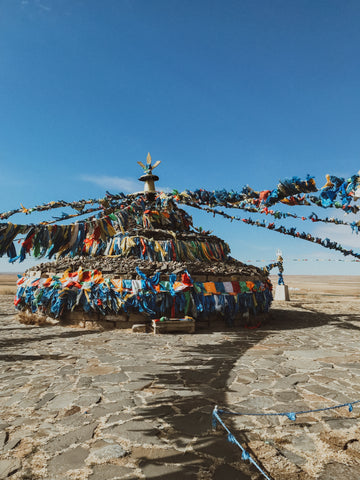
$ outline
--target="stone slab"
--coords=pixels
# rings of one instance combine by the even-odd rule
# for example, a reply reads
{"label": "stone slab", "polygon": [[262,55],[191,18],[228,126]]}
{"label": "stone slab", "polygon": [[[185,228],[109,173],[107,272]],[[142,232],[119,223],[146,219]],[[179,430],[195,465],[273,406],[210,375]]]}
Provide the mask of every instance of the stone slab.
{"label": "stone slab", "polygon": [[131,420],[120,425],[116,425],[107,429],[104,429],[104,432],[117,438],[132,442],[136,445],[164,445],[164,441],[160,437],[161,431],[150,424],[139,419],[140,420]]}
{"label": "stone slab", "polygon": [[80,446],[71,449],[52,458],[50,460],[48,463],[48,472],[50,476],[51,480],[64,480],[67,471],[72,470],[79,469],[85,467],[85,460],[88,455],[88,450]]}
{"label": "stone slab", "polygon": [[[118,465],[107,464],[105,465],[99,465],[92,467],[92,472],[88,478],[90,480],[122,480],[128,476],[132,471],[130,468]],[[131,477],[134,479],[135,477]]]}
{"label": "stone slab", "polygon": [[[140,467],[144,476],[148,480],[158,480],[162,478],[168,478],[172,480],[198,480],[197,471],[194,467],[184,464],[180,465],[162,464],[154,463],[146,461],[147,462],[140,462]],[[180,458],[179,461],[180,464]]]}
{"label": "stone slab", "polygon": [[335,462],[327,464],[322,473],[318,477],[319,480],[334,480],[339,479],[354,480],[358,480],[360,477],[360,465],[346,465]]}
{"label": "stone slab", "polygon": [[49,441],[42,447],[45,452],[54,453],[58,452],[68,447],[73,444],[82,444],[92,439],[97,424],[98,423],[94,422],[60,436],[58,436]]}
{"label": "stone slab", "polygon": [[0,479],[2,480],[7,478],[11,475],[18,471],[21,467],[21,462],[20,460],[15,458],[16,459],[12,459],[0,460]]}

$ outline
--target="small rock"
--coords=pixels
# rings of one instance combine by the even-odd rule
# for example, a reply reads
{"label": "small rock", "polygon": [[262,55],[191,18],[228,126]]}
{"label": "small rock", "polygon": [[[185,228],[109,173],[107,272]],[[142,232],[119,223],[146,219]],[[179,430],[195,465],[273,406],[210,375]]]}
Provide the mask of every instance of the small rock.
{"label": "small rock", "polygon": [[121,458],[127,455],[128,452],[121,446],[117,444],[110,444],[97,449],[95,449],[90,451],[90,455],[88,457],[87,462],[91,464],[96,464],[105,463],[115,458]]}

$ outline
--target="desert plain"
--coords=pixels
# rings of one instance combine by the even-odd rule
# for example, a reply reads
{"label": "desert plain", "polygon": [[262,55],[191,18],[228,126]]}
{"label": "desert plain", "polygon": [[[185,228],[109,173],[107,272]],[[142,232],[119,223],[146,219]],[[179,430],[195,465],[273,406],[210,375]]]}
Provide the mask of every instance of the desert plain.
{"label": "desert plain", "polygon": [[290,291],[290,302],[273,302],[268,319],[256,329],[226,327],[213,331],[202,329],[193,334],[136,334],[118,330],[100,332],[57,325],[33,326],[20,324],[13,308],[15,275],[0,275],[0,479],[23,480],[77,480],[148,479],[159,480],[196,479],[259,480],[265,477],[252,465],[241,459],[241,450],[229,442],[222,426],[212,429],[211,416],[214,406],[240,413],[271,413],[296,412],[333,407],[342,404],[353,405],[323,411],[298,414],[294,422],[285,416],[222,416],[225,425],[272,480],[358,480],[360,476],[360,402],[360,357],[360,276],[284,276]]}

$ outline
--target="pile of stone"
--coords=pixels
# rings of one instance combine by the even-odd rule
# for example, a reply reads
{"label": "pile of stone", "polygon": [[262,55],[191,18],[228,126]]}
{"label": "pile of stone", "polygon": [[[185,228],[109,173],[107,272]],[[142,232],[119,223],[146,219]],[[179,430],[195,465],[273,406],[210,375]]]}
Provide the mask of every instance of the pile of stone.
{"label": "pile of stone", "polygon": [[84,270],[99,270],[104,274],[111,274],[115,277],[133,278],[137,278],[137,273],[136,268],[138,268],[148,277],[153,275],[157,272],[161,273],[162,277],[173,273],[180,274],[187,270],[195,280],[204,276],[208,276],[219,277],[219,281],[230,277],[250,278],[253,280],[264,280],[266,277],[263,271],[259,268],[251,265],[247,265],[237,260],[230,258],[223,262],[211,262],[213,263],[199,261],[179,262],[174,261],[166,262],[150,262],[147,260],[131,257],[127,258],[105,257],[90,257],[78,256],[73,258],[66,257],[55,262],[45,263],[32,267],[27,273],[34,272],[40,272],[43,276],[51,273],[60,274],[66,270],[77,271],[80,267]]}

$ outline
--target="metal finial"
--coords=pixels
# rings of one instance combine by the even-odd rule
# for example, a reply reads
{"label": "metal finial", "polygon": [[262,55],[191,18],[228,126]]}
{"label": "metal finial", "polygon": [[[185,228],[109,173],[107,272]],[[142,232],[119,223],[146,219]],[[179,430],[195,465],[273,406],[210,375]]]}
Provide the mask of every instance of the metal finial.
{"label": "metal finial", "polygon": [[139,161],[137,163],[143,168],[144,172],[144,173],[139,179],[140,181],[144,181],[145,183],[144,188],[144,192],[155,192],[155,181],[159,180],[159,176],[153,175],[152,170],[158,166],[161,162],[160,160],[156,161],[153,166],[152,163],[152,159],[150,153],[148,153],[146,163],[146,165]]}

